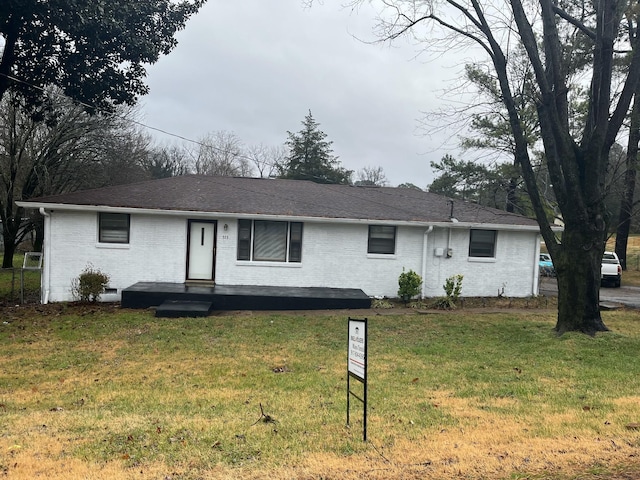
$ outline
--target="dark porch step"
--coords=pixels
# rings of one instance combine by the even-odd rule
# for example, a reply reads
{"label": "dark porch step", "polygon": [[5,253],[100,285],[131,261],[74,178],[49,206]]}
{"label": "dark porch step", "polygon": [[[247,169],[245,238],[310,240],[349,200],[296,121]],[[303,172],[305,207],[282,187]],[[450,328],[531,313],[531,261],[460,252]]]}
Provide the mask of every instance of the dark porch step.
{"label": "dark porch step", "polygon": [[[158,282],[138,282],[122,291],[121,307],[126,308],[134,308],[143,309],[160,306],[165,302],[196,302],[213,303],[215,310],[296,310],[338,309],[359,309],[370,308],[371,300],[361,289],[314,287],[284,287],[241,285],[226,286],[222,285],[194,285],[182,283]],[[170,316],[179,316],[173,312]]]}
{"label": "dark porch step", "polygon": [[189,317],[204,317],[208,315],[213,305],[213,302],[199,301],[173,300],[166,300],[156,308],[155,316],[158,317],[168,318]]}

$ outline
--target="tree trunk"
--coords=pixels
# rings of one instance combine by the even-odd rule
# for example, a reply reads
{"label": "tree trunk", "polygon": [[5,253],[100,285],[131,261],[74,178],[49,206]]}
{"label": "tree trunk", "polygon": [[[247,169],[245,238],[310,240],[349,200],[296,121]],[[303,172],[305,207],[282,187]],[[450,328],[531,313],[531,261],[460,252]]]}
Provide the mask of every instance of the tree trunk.
{"label": "tree trunk", "polygon": [[621,201],[618,224],[616,232],[615,251],[619,258],[623,270],[627,270],[627,261],[626,257],[628,238],[630,232],[633,204],[633,198],[635,193],[636,173],[635,164],[631,167],[628,162],[627,170],[625,174],[623,195]]}
{"label": "tree trunk", "polygon": [[628,237],[630,230],[635,192],[638,152],[638,148],[640,140],[640,82],[634,96],[634,102],[630,117],[630,124],[626,160],[626,170],[624,180],[624,188],[620,208],[618,223],[616,231],[616,236],[615,251],[620,260],[623,270],[627,270],[627,263],[626,258]]}
{"label": "tree trunk", "polygon": [[23,237],[20,230],[22,223],[22,217],[23,209],[19,208],[15,211],[12,210],[13,197],[9,195],[10,203],[0,213],[0,219],[2,222],[2,233],[4,245],[4,251],[2,264],[2,268],[9,268],[13,267],[13,257],[19,244]]}
{"label": "tree trunk", "polygon": [[33,251],[38,252],[42,252],[44,240],[44,219],[41,215],[37,215],[39,216],[33,220],[33,225],[35,236],[33,243]]}
{"label": "tree trunk", "polygon": [[11,228],[8,226],[3,224],[3,233],[2,231],[4,246],[4,251],[2,264],[2,268],[13,268],[13,257],[15,253],[16,249],[15,238],[15,234],[11,233]]}
{"label": "tree trunk", "polygon": [[599,306],[600,277],[602,256],[604,249],[604,234],[579,227],[565,226],[562,243],[557,250],[554,259],[554,265],[556,269],[558,288],[558,317],[555,329],[559,335],[569,331],[579,331],[593,336],[598,332],[609,331],[602,319]]}

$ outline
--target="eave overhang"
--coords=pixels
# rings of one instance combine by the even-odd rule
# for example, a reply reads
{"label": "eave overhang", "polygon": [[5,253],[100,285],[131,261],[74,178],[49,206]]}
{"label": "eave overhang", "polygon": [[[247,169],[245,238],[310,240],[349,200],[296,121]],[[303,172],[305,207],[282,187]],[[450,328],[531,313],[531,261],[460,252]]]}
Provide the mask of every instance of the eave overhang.
{"label": "eave overhang", "polygon": [[[396,225],[400,226],[445,228],[454,229],[486,229],[536,232],[540,230],[538,225],[525,225],[455,221],[430,221],[422,219],[410,220],[382,219],[356,218],[321,217],[279,214],[272,214],[241,212],[226,212],[158,209],[97,205],[60,204],[52,203],[19,201],[17,205],[26,209],[44,209],[50,212],[60,211],[81,212],[102,212],[184,217],[193,218],[229,220],[238,219],[259,219],[324,223]],[[553,231],[563,231],[562,227],[552,226]]]}

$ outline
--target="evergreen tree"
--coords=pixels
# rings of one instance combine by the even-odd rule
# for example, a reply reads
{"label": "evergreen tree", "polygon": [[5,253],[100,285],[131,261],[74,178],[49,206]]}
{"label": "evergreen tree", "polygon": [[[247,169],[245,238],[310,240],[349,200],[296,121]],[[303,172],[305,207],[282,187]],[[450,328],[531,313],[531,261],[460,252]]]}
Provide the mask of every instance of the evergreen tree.
{"label": "evergreen tree", "polygon": [[138,98],[149,91],[143,80],[146,75],[146,65],[155,63],[161,56],[169,53],[177,44],[176,33],[184,28],[187,20],[199,10],[206,0],[181,1],[167,0],[110,0],[106,1],[52,0],[3,0],[0,11],[0,100],[9,89],[19,93],[31,106],[39,104],[46,96],[43,89],[51,85],[61,88],[64,94],[76,100],[95,105],[102,109],[121,104],[134,105]]}
{"label": "evergreen tree", "polygon": [[334,184],[351,184],[352,171],[344,169],[334,155],[331,147],[332,142],[326,140],[327,134],[318,129],[319,123],[315,121],[310,110],[303,122],[303,128],[297,133],[287,132],[289,139],[284,143],[289,152],[280,168],[280,178],[305,180],[309,180],[317,183]]}

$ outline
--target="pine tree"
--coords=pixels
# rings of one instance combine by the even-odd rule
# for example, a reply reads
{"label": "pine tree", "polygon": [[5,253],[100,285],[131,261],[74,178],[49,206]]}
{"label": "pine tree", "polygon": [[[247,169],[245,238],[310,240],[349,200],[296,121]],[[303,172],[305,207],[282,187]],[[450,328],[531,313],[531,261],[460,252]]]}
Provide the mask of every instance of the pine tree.
{"label": "pine tree", "polygon": [[310,110],[302,123],[303,127],[298,133],[287,132],[289,138],[285,143],[288,153],[282,166],[280,177],[288,179],[310,180],[317,183],[334,184],[351,184],[351,176],[353,172],[342,167],[336,156],[333,155],[332,142],[326,140],[327,134],[319,130],[319,123],[314,120]]}

